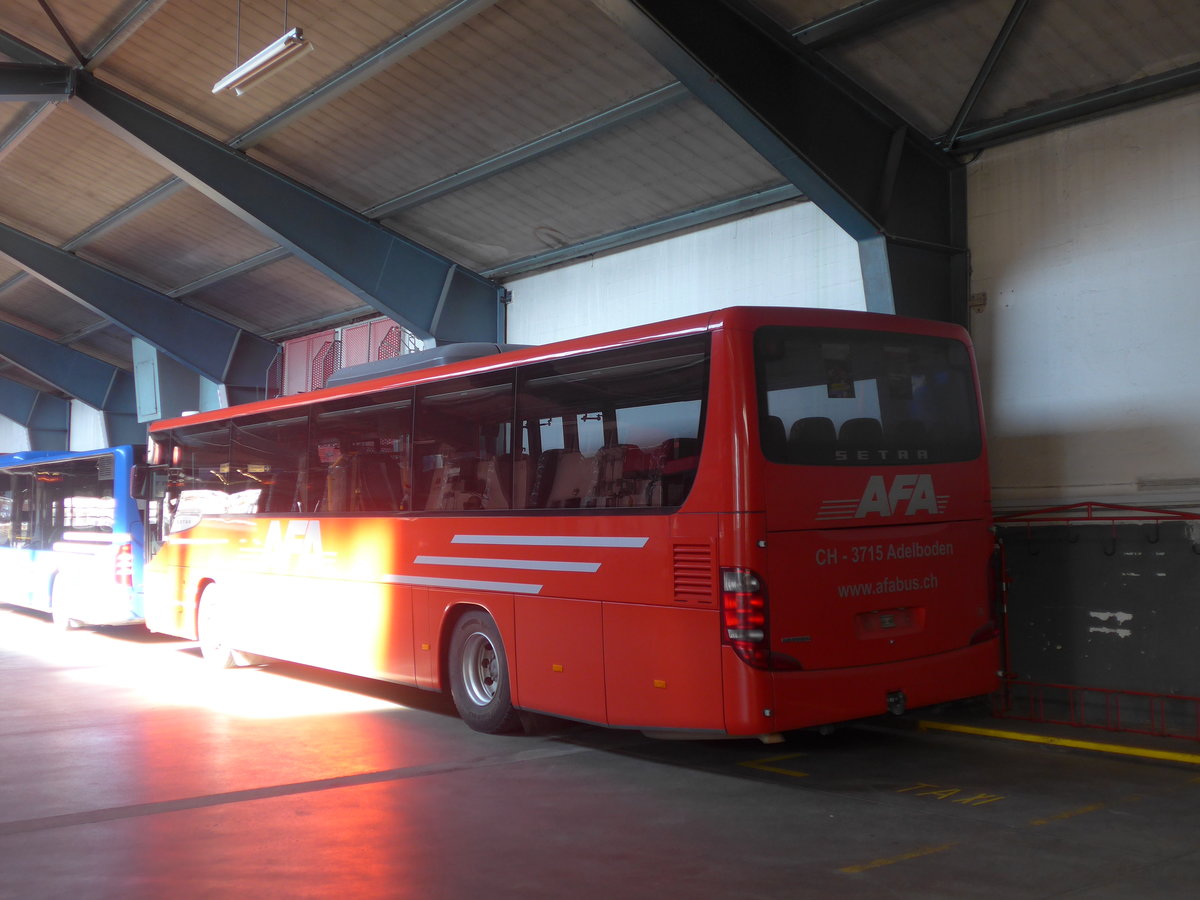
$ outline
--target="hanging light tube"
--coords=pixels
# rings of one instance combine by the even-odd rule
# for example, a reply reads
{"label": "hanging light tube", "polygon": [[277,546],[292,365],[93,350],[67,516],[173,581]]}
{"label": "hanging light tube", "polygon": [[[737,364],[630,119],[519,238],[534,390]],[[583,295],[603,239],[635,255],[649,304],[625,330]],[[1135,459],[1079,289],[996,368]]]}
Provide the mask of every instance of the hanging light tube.
{"label": "hanging light tube", "polygon": [[229,89],[239,96],[263,78],[276,72],[313,49],[314,45],[303,37],[302,29],[295,27],[230,72],[214,84],[212,91],[215,94]]}

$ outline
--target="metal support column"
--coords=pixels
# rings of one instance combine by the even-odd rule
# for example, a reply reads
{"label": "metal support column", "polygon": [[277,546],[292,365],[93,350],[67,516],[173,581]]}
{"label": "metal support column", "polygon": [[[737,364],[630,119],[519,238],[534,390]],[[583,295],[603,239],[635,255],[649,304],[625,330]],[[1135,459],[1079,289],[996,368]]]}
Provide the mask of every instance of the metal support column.
{"label": "metal support column", "polygon": [[859,243],[868,309],[966,323],[969,286],[966,241],[965,169],[912,129],[894,112],[873,98],[746,0],[592,0]]}

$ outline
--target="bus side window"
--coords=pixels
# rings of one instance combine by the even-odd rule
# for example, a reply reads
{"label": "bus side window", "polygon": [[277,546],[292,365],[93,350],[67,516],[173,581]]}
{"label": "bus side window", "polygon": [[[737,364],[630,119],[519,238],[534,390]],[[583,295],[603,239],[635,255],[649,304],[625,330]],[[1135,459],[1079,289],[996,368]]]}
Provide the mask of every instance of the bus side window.
{"label": "bus side window", "polygon": [[230,462],[229,425],[225,422],[187,426],[178,430],[173,437],[179,448],[179,466],[171,470],[168,476],[170,484],[163,522],[165,535],[180,532],[195,526],[204,515],[219,516],[237,510],[238,500],[235,492],[244,485],[234,477]]}
{"label": "bus side window", "polygon": [[0,495],[0,546],[9,546],[12,542],[13,507],[12,492],[8,485],[11,476],[1,475],[0,481],[3,491]]}
{"label": "bus side window", "polygon": [[508,509],[511,505],[515,468],[508,462],[512,455],[512,372],[502,372],[470,376],[434,383],[420,389],[417,400],[414,446],[420,448],[416,468],[415,507],[431,511]]}
{"label": "bus side window", "polygon": [[680,505],[689,491],[699,459],[704,394],[707,376],[707,336],[690,337],[531,365],[522,370],[517,398],[518,421],[538,453],[531,489],[526,498],[527,508],[599,508]]}
{"label": "bus side window", "polygon": [[233,423],[229,470],[225,477],[227,492],[240,498],[237,505],[247,512],[295,513],[301,510],[301,479],[308,436],[307,415],[298,415],[293,411],[281,411],[237,420]]}
{"label": "bus side window", "polygon": [[13,474],[12,479],[12,507],[10,527],[10,541],[13,546],[22,547],[28,546],[32,532],[32,476],[28,474]]}
{"label": "bus side window", "polygon": [[400,389],[367,396],[327,402],[320,405],[313,420],[311,440],[309,444],[306,511],[335,513],[406,511],[412,508],[410,468],[413,406],[411,389]]}

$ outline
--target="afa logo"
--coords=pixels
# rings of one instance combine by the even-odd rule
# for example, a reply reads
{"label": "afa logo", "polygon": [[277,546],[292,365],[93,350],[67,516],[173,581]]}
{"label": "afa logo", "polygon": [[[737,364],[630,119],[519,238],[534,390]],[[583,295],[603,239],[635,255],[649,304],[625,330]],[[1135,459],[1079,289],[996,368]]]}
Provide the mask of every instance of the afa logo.
{"label": "afa logo", "polygon": [[848,519],[862,519],[875,515],[882,517],[909,516],[925,513],[934,515],[945,512],[949,496],[937,494],[931,474],[900,474],[893,477],[889,483],[882,475],[873,475],[868,479],[861,497],[841,500],[827,500],[822,503],[817,516],[817,520]]}
{"label": "afa logo", "polygon": [[268,555],[292,556],[297,555],[320,557],[324,555],[319,521],[294,519],[286,521],[286,530],[279,520],[270,521],[263,545],[263,554]]}

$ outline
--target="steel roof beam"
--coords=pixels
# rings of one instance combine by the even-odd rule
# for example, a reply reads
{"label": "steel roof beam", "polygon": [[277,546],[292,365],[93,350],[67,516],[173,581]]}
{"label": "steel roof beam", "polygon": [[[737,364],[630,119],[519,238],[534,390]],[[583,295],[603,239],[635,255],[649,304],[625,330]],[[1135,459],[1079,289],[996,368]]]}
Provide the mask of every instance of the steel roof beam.
{"label": "steel roof beam", "polygon": [[0,31],[0,53],[9,57],[18,63],[34,65],[62,66],[61,62],[52,56],[25,42],[8,32]]}
{"label": "steel roof beam", "polygon": [[265,386],[266,371],[277,352],[276,345],[210,315],[185,306],[148,287],[0,223],[0,252],[29,272],[77,302],[151,344],[186,367],[209,380],[229,387],[231,398],[255,399]]}
{"label": "steel roof beam", "polygon": [[949,0],[864,0],[864,1],[827,15],[792,31],[793,36],[812,49],[820,49],[881,27],[894,21],[923,11],[928,8],[946,4]]}
{"label": "steel roof beam", "polygon": [[694,0],[687,5],[665,0],[592,0],[852,237],[858,241],[868,309],[962,323],[966,321],[968,290],[966,247],[965,170],[878,100],[874,99],[746,0]]}
{"label": "steel roof beam", "polygon": [[1200,89],[1200,62],[1099,91],[1068,101],[1043,105],[1032,109],[1024,108],[1017,114],[988,122],[967,126],[959,133],[953,149],[957,152],[968,153],[1031,136],[1070,123],[1143,105]]}
{"label": "steel roof beam", "polygon": [[[119,210],[107,216],[61,246],[63,251],[70,251],[86,244],[121,224],[127,219],[148,208],[185,188],[186,184],[174,178],[169,178]],[[15,286],[30,275],[26,272],[20,272],[0,284],[0,294]],[[0,160],[7,149],[7,145],[0,143]],[[48,108],[50,104],[43,104],[42,109]]]}
{"label": "steel roof beam", "polygon": [[276,247],[239,262],[168,291],[167,295],[173,298],[181,298],[242,274],[254,271],[281,259],[290,258],[292,254],[287,249]]}
{"label": "steel roof beam", "polygon": [[70,99],[77,71],[67,66],[36,63],[0,63],[0,101],[62,101]]}
{"label": "steel roof beam", "polygon": [[575,244],[538,253],[485,271],[488,277],[506,279],[553,265],[625,247],[691,228],[697,227],[782,203],[803,200],[803,195],[794,185],[789,184],[693,210],[601,236]]}
{"label": "steel roof beam", "polygon": [[[690,93],[680,82],[674,81],[652,91],[485,160],[462,171],[417,188],[403,195],[364,210],[364,214],[374,218],[383,218],[465,187],[602,131],[673,103]],[[947,2],[947,0],[868,0],[857,5],[830,15],[791,32],[793,37],[811,47],[824,46],[848,39],[886,23]]]}
{"label": "steel roof beam", "polygon": [[962,128],[1010,41],[1013,33],[1028,4],[1028,0],[1015,0],[991,48],[963,102],[949,130],[941,142],[944,149],[952,150]]}
{"label": "steel roof beam", "polygon": [[88,53],[86,59],[86,65],[89,70],[94,68],[128,39],[153,15],[169,0],[139,0],[125,15],[106,36],[100,39]]}
{"label": "steel roof beam", "polygon": [[69,443],[70,401],[0,376],[0,414],[26,428],[31,450],[67,450]]}
{"label": "steel roof beam", "polygon": [[[0,356],[73,397],[101,410],[110,408],[110,400],[119,402],[120,392],[117,383],[130,374],[102,361],[6,322],[0,322]],[[134,412],[131,394],[128,406],[124,411]]]}
{"label": "steel roof beam", "polygon": [[259,142],[297,118],[308,114],[327,102],[334,99],[431,43],[452,29],[495,4],[499,0],[455,0],[447,5],[433,12],[406,32],[390,41],[379,49],[368,54],[291,104],[268,118],[231,142],[230,146],[242,149]]}
{"label": "steel roof beam", "polygon": [[432,182],[407,193],[364,210],[364,214],[373,218],[384,218],[395,213],[430,201],[436,198],[478,182],[576,142],[599,132],[674,103],[689,93],[685,87],[676,81],[664,86],[482,161],[459,172]]}
{"label": "steel roof beam", "polygon": [[443,341],[496,340],[500,299],[499,286],[321,194],[294,181],[87,74],[80,74],[75,94],[100,123],[221,206],[282,245],[377,310],[403,324],[417,335]]}
{"label": "steel roof beam", "polygon": [[54,102],[44,102],[36,105],[31,104],[21,113],[16,116],[0,136],[0,161],[17,147],[54,109]]}

